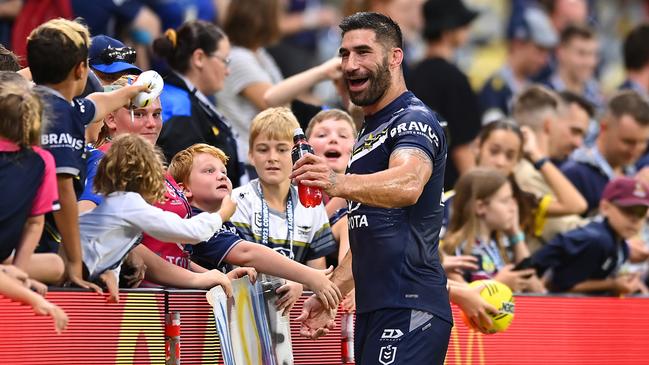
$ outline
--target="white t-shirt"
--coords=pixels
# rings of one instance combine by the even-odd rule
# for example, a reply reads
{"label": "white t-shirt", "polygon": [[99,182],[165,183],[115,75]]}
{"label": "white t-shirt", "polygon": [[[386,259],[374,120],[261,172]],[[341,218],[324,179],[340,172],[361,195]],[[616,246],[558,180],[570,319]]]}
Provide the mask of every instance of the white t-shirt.
{"label": "white t-shirt", "polygon": [[283,80],[282,74],[274,60],[265,49],[261,48],[254,52],[245,48],[236,46],[231,48],[230,59],[230,74],[225,80],[223,90],[216,94],[217,102],[217,108],[232,124],[234,130],[238,136],[237,141],[241,156],[247,161],[249,141],[249,131],[252,119],[260,112],[249,100],[240,94],[246,88],[255,83],[268,83],[275,84]]}
{"label": "white t-shirt", "polygon": [[[336,251],[338,247],[332,235],[324,204],[314,208],[307,208],[299,203],[296,187],[291,185],[290,191],[293,208],[293,229],[292,240],[287,239],[289,227],[286,212],[282,212],[269,208],[268,241],[267,246],[289,257],[292,250],[294,260],[302,263],[328,255]],[[230,220],[237,228],[242,238],[252,242],[262,243],[262,203],[259,180],[255,179],[245,185],[233,190],[233,198],[237,203],[237,210]]]}
{"label": "white t-shirt", "polygon": [[196,243],[207,240],[223,225],[220,215],[216,213],[202,213],[189,219],[183,219],[175,213],[164,211],[147,203],[138,193],[130,192],[115,192],[108,195],[98,207],[79,216],[80,236],[83,254],[83,261],[89,271],[89,279],[93,280],[107,270],[114,270],[118,273],[119,267],[123,259],[140,241],[143,232],[161,241],[166,242]]}

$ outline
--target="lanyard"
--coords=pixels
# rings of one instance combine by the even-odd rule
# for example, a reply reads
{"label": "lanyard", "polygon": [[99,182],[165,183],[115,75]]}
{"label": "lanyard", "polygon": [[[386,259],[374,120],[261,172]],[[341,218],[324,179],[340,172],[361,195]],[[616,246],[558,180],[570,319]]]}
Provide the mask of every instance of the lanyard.
{"label": "lanyard", "polygon": [[[283,247],[273,248],[273,249],[284,255],[289,257],[293,261],[295,257],[293,250],[293,228],[294,230],[293,207],[291,193],[289,188],[289,194],[287,199],[286,208],[287,232],[287,240],[289,243],[289,248],[290,252],[287,256]],[[259,184],[259,191],[262,207],[261,231],[262,235],[262,244],[270,248],[269,241],[269,208],[267,202],[265,201],[261,184]]]}

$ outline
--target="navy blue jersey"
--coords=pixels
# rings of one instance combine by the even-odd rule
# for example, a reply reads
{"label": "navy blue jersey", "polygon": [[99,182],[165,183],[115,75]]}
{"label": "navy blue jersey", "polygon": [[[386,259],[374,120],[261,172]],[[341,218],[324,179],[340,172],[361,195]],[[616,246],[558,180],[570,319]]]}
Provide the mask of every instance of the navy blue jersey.
{"label": "navy blue jersey", "polygon": [[548,289],[555,292],[568,291],[576,285],[587,280],[602,280],[614,276],[629,256],[629,248],[625,241],[618,238],[607,220],[592,222],[585,226],[560,234],[534,254],[532,259],[538,269],[541,273],[548,269],[553,269]]}
{"label": "navy blue jersey", "polygon": [[[60,93],[53,89],[43,86],[38,86],[37,89],[44,103],[46,115],[49,121],[42,133],[41,140],[41,145],[53,155],[55,162],[57,175],[61,174],[74,176],[73,184],[77,198],[81,195],[84,189],[86,169],[85,152],[85,126],[93,120],[95,115],[95,105],[91,100],[83,98],[76,98],[71,102],[67,101]],[[56,252],[61,239],[52,215],[47,213],[45,230],[37,252]]]}
{"label": "navy blue jersey", "polygon": [[3,194],[0,200],[1,209],[0,214],[0,256],[0,263],[11,255],[12,251],[17,248],[20,243],[24,228],[33,206],[35,197],[44,177],[45,163],[37,153],[30,149],[24,149],[14,152],[4,151],[0,152],[0,184],[7,193]]}
{"label": "navy blue jersey", "polygon": [[351,174],[371,174],[388,169],[390,155],[399,148],[416,148],[426,153],[433,163],[433,172],[416,204],[407,207],[394,209],[377,208],[350,201],[348,213],[350,244],[353,255],[353,271],[356,287],[357,311],[361,313],[390,308],[409,308],[430,312],[448,321],[452,321],[446,284],[446,277],[438,256],[438,243],[443,211],[440,200],[442,195],[447,146],[445,137],[436,115],[410,92],[405,92],[379,112],[366,118],[364,126],[355,145],[348,169]]}
{"label": "navy blue jersey", "polygon": [[95,115],[95,105],[91,100],[83,98],[76,98],[71,102],[67,101],[61,94],[50,88],[39,86],[38,89],[43,91],[41,94],[45,103],[45,112],[50,121],[44,130],[41,137],[41,146],[52,154],[55,160],[57,174],[67,174],[75,177],[75,190],[79,196],[82,191],[85,181],[86,164],[84,151],[85,145],[85,126],[93,120]]}
{"label": "navy blue jersey", "polygon": [[[499,112],[501,116],[506,116],[510,114],[511,103],[514,93],[507,81],[500,74],[496,74],[487,80],[478,95],[480,104],[482,108],[483,116],[488,113],[495,113],[495,110]],[[497,117],[493,117],[494,118],[487,121],[493,121]]]}
{"label": "navy blue jersey", "polygon": [[[237,233],[236,227],[231,222],[224,222],[220,229],[208,240],[194,245],[187,245],[186,247],[191,253],[191,259],[200,265],[208,269],[223,269],[223,261],[232,248],[242,240]],[[192,217],[203,212],[203,211],[192,206]]]}

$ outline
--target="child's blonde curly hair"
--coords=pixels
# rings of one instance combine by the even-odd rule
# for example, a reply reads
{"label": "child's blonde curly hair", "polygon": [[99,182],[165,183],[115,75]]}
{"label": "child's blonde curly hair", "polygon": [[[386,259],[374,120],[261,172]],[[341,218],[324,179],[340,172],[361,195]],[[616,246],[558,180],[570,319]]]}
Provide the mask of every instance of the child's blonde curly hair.
{"label": "child's blonde curly hair", "polygon": [[160,201],[164,198],[165,189],[164,184],[164,169],[161,154],[148,142],[137,134],[124,134],[115,138],[110,148],[100,161],[94,181],[94,188],[97,193],[105,196],[111,193],[119,191],[127,191],[139,193],[147,202],[152,203]]}

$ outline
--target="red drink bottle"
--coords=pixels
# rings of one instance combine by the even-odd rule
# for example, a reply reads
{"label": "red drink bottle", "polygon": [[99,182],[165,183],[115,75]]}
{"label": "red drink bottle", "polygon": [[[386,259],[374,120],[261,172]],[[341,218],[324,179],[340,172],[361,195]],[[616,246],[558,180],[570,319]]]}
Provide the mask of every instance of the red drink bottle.
{"label": "red drink bottle", "polygon": [[[298,193],[301,204],[306,207],[315,207],[321,204],[323,196],[321,188],[305,186],[298,182]],[[297,128],[294,133],[294,145],[291,152],[294,165],[297,160],[298,160],[303,156],[308,153],[314,154],[312,147],[308,143],[304,134],[301,128]]]}

